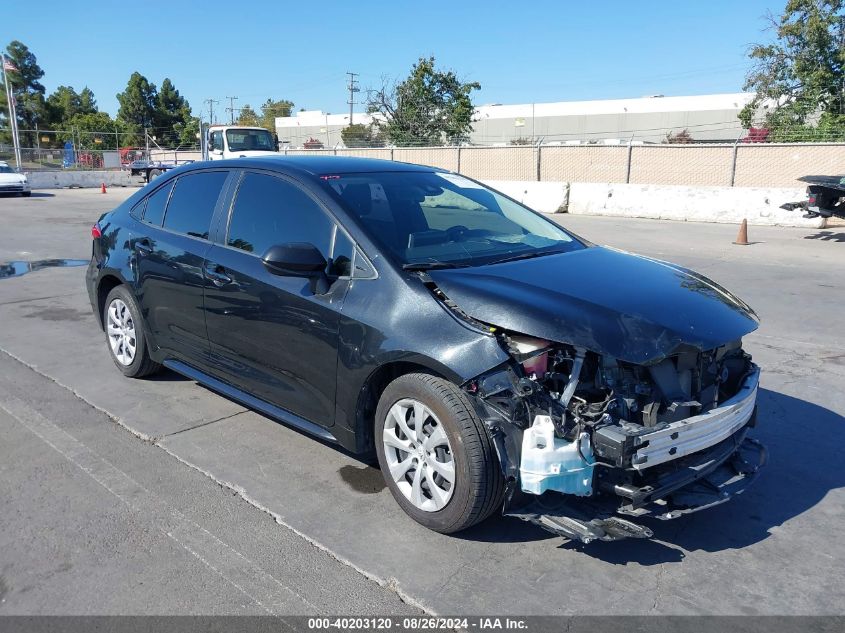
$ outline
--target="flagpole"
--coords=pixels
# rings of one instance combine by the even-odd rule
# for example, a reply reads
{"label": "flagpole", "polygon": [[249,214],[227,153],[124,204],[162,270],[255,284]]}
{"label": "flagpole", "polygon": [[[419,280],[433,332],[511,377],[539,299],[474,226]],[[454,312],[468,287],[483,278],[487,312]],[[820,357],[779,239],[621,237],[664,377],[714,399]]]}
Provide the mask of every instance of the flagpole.
{"label": "flagpole", "polygon": [[16,166],[19,172],[22,163],[19,142],[14,95],[8,79],[8,72],[6,68],[6,59],[5,55],[0,55],[0,59],[2,59],[2,68],[9,112],[10,127],[12,131],[13,147],[15,158]]}

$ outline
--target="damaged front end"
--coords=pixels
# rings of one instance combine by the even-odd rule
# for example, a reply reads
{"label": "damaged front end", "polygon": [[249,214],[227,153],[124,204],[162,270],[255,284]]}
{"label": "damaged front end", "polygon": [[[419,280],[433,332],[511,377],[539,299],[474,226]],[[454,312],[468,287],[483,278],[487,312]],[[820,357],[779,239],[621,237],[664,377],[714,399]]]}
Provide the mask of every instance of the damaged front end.
{"label": "damaged front end", "polygon": [[513,360],[463,385],[490,432],[507,482],[504,513],[536,524],[556,534],[583,542],[652,536],[651,530],[632,521],[644,515],[666,520],[722,503],[746,489],[766,460],[765,448],[746,434],[755,424],[759,370],[737,340],[706,351],[683,344],[672,354],[640,364],[616,359],[580,347],[498,330],[496,335]]}

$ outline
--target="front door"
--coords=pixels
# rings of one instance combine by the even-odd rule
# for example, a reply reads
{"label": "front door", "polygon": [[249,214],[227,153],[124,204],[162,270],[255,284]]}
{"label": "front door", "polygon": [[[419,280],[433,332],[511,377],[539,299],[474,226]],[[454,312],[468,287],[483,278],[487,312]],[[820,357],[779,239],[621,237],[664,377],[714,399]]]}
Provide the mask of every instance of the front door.
{"label": "front door", "polygon": [[308,279],[271,274],[264,266],[260,257],[270,246],[290,242],[311,242],[330,261],[331,274],[331,257],[349,263],[349,253],[342,257],[332,252],[337,228],[323,208],[296,184],[277,176],[259,172],[246,172],[237,190],[223,244],[215,244],[207,254],[205,269],[210,283],[205,292],[206,323],[216,373],[239,388],[321,426],[330,427],[334,422],[339,313],[349,280],[333,276],[327,292],[316,294]]}

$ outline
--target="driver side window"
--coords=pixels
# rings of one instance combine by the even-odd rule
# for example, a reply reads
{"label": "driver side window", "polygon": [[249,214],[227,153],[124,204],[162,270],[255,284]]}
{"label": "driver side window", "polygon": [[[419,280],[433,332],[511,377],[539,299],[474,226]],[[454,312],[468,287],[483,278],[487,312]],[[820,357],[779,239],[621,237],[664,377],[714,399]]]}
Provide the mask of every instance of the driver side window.
{"label": "driver side window", "polygon": [[293,242],[308,242],[314,244],[328,260],[330,253],[333,224],[321,207],[298,187],[274,176],[257,173],[246,173],[238,189],[232,211],[226,242],[228,246],[262,256],[270,246]]}
{"label": "driver side window", "polygon": [[223,135],[221,131],[212,132],[210,141],[211,149],[214,150],[223,150]]}

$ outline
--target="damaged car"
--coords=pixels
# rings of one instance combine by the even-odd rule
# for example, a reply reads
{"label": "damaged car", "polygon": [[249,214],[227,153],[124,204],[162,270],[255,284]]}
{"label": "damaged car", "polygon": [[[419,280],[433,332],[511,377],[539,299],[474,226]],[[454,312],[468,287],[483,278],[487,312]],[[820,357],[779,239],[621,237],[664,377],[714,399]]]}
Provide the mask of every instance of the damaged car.
{"label": "damaged car", "polygon": [[747,304],[711,280],[679,266],[593,244],[487,186],[457,174],[429,167],[357,157],[274,156],[192,164],[167,172],[92,226],[93,252],[87,275],[88,293],[115,365],[126,376],[142,378],[166,367],[288,425],[366,457],[375,456],[397,504],[418,523],[442,533],[460,532],[497,512],[516,517],[581,542],[652,536],[640,518],[670,519],[724,502],[746,489],[766,461],[765,449],[748,434],[755,425],[759,370],[742,346],[742,337],[758,328],[758,318]]}

